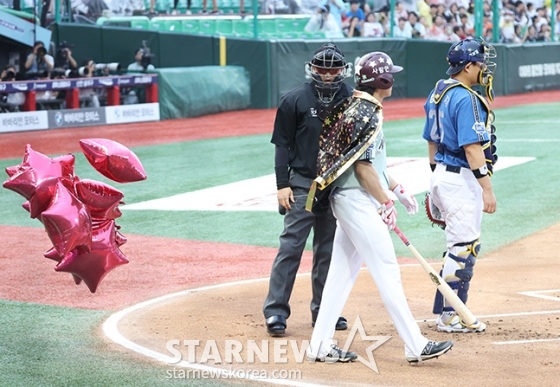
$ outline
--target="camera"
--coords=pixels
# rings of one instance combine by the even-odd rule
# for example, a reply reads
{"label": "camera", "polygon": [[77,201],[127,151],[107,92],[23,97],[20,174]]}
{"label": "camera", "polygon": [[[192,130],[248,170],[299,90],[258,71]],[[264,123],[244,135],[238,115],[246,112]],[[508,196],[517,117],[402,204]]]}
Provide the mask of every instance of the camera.
{"label": "camera", "polygon": [[47,51],[45,47],[42,46],[37,48],[37,56],[40,57],[44,57],[47,53]]}
{"label": "camera", "polygon": [[145,71],[147,68],[151,63],[151,61],[154,56],[155,55],[151,53],[150,49],[147,45],[146,40],[142,40],[142,53],[141,64]]}
{"label": "camera", "polygon": [[27,72],[25,74],[25,79],[30,79],[45,78],[49,78],[49,72],[50,71],[46,70],[39,71]]}
{"label": "camera", "polygon": [[16,74],[15,72],[11,70],[7,70],[4,77],[3,76],[2,81],[12,81],[16,80]]}
{"label": "camera", "polygon": [[98,63],[95,65],[95,69],[98,70],[103,70],[107,69],[108,71],[115,72],[119,71],[121,67],[119,63],[115,62],[111,63]]}
{"label": "camera", "polygon": [[85,66],[83,66],[77,69],[65,69],[61,68],[53,69],[51,72],[51,77],[54,78],[58,77],[73,78],[77,78],[85,76],[89,74],[89,69]]}

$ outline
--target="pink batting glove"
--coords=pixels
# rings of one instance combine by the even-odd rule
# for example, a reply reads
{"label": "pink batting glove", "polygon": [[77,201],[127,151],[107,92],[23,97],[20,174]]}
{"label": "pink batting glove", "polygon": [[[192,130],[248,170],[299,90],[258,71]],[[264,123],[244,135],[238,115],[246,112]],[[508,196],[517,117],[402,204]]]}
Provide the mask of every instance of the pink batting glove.
{"label": "pink batting glove", "polygon": [[384,223],[388,226],[389,230],[393,230],[396,226],[397,216],[397,211],[394,205],[394,200],[389,200],[382,204],[381,205],[380,209],[380,214],[382,219]]}

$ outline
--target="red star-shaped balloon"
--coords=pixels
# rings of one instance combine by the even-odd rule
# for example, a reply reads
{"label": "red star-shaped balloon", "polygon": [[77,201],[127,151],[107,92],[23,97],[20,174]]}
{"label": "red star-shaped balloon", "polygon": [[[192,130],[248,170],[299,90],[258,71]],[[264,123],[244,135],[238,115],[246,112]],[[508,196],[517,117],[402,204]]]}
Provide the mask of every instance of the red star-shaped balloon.
{"label": "red star-shaped balloon", "polygon": [[[51,205],[52,199],[56,190],[57,184],[60,181],[70,192],[74,193],[74,187],[72,182],[70,179],[63,177],[57,177],[59,178],[47,179],[36,188],[35,192],[28,202],[28,209],[30,213],[30,217],[34,219],[36,218]],[[78,180],[76,176],[74,180]]]}
{"label": "red star-shaped balloon", "polygon": [[92,293],[95,293],[99,284],[108,272],[121,265],[128,263],[128,259],[124,255],[118,248],[115,239],[116,232],[114,220],[110,220],[94,225],[92,231],[92,243],[91,252],[79,252],[75,255],[65,256],[55,268],[55,271],[68,272],[82,279]]}
{"label": "red star-shaped balloon", "polygon": [[75,188],[77,195],[81,202],[87,206],[93,219],[115,219],[123,215],[122,214],[118,207],[124,195],[122,192],[104,183],[93,180],[84,179],[75,184]]}
{"label": "red star-shaped balloon", "polygon": [[40,219],[43,224],[50,239],[59,256],[64,257],[71,251],[78,246],[82,246],[88,250],[90,249],[92,232],[91,225],[91,217],[86,207],[59,181],[53,196],[50,207],[41,213]]}
{"label": "red star-shaped balloon", "polygon": [[113,140],[94,138],[96,139],[83,139],[79,142],[85,156],[92,166],[99,172],[106,177],[114,181],[122,183],[138,181],[146,179],[146,174],[140,161],[136,155],[129,149],[123,145]]}
{"label": "red star-shaped balloon", "polygon": [[[50,248],[44,255],[44,257],[55,261],[58,263],[64,259],[66,257],[60,257],[54,248]],[[82,279],[74,274],[72,274],[75,284],[78,285],[82,282]],[[77,255],[81,249],[77,248],[68,253],[67,255],[68,259],[70,259],[69,255]]]}
{"label": "red star-shaped balloon", "polygon": [[22,163],[19,165],[5,168],[10,178],[4,182],[3,187],[17,192],[28,200],[35,194],[38,186],[42,184],[51,185],[55,185],[59,178],[73,179],[74,174],[74,164],[75,158],[71,154],[62,156],[52,159],[42,153],[34,151],[29,144],[27,144]]}
{"label": "red star-shaped balloon", "polygon": [[17,173],[18,173],[19,167],[19,166],[15,165],[17,166],[10,166],[5,168],[5,170],[9,177],[11,177]]}
{"label": "red star-shaped balloon", "polygon": [[120,247],[121,246],[127,242],[127,238],[119,231],[117,230],[116,232],[115,241],[117,245],[118,246]]}

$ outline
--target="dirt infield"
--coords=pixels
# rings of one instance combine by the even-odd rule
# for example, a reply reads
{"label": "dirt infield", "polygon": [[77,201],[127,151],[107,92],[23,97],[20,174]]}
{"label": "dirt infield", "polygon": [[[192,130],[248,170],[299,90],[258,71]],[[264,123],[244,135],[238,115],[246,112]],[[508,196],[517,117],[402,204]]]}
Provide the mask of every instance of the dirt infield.
{"label": "dirt infield", "polygon": [[[269,358],[272,363],[274,344],[266,332],[261,310],[268,283],[264,281],[185,294],[130,313],[123,318],[118,327],[125,337],[147,348],[169,356],[174,355],[165,348],[168,340],[201,340],[196,352],[198,362],[202,359],[207,340],[215,340],[223,363],[218,365],[211,361],[206,364],[224,369],[261,370],[299,370],[303,378],[291,381],[333,386],[372,386],[431,387],[443,381],[447,384],[457,383],[480,386],[529,386],[556,385],[560,372],[560,293],[558,276],[560,260],[549,260],[560,248],[560,240],[550,236],[560,234],[559,224],[486,256],[478,261],[468,307],[489,326],[484,334],[449,334],[436,332],[431,311],[434,286],[419,265],[402,266],[403,283],[412,312],[419,319],[422,332],[432,340],[455,340],[455,348],[439,359],[412,366],[404,360],[403,343],[395,331],[371,278],[366,270],[362,270],[343,313],[352,325],[358,314],[368,335],[389,335],[393,338],[374,352],[379,375],[359,362],[348,364],[311,364],[306,361],[297,362],[289,344],[285,346],[287,363],[263,364],[257,360],[254,364],[227,362],[224,344],[226,340],[255,341],[261,346],[262,340],[269,340]],[[288,334],[284,339],[299,342],[310,339],[312,331],[308,306],[310,294],[310,279],[309,275],[298,278],[292,298],[292,316],[288,321]],[[362,341],[358,334],[351,348],[367,359],[366,348],[372,342]],[[347,331],[336,333],[335,338],[344,344],[348,335]],[[187,346],[175,347],[188,359]],[[533,297],[519,292],[535,292]],[[245,350],[241,352],[242,359],[247,359]],[[550,296],[550,300],[537,297],[543,295]]]}
{"label": "dirt infield", "polygon": [[[293,381],[331,385],[428,386],[458,382],[486,386],[520,386],[555,385],[560,375],[560,289],[560,261],[551,259],[560,250],[560,225],[556,225],[483,257],[478,263],[468,306],[488,324],[488,332],[476,335],[448,335],[435,332],[430,312],[434,287],[418,265],[402,267],[403,281],[413,314],[421,320],[422,331],[433,340],[452,338],[457,343],[450,355],[416,366],[409,366],[403,359],[402,341],[397,337],[368,272],[361,273],[344,312],[350,323],[359,315],[369,335],[393,335],[391,340],[374,352],[380,373],[376,374],[361,363],[331,365],[296,363],[290,349],[287,353],[288,364],[232,364],[238,369],[292,369],[301,371],[302,379]],[[54,262],[41,256],[51,245],[43,229],[0,226],[3,248],[0,252],[0,270],[4,274],[0,286],[0,298],[81,308],[115,310],[165,294],[238,280],[264,278],[268,275],[276,249],[127,235],[128,243],[121,247],[131,263],[110,273],[103,281],[96,294],[90,294],[82,285],[76,286],[68,273],[54,273]],[[167,340],[215,340],[219,344],[228,339],[261,341],[267,339],[261,308],[266,293],[267,281],[253,283],[185,294],[126,315],[117,327],[127,338],[147,348],[169,355],[165,347]],[[271,133],[275,109],[221,113],[217,115],[163,122],[0,134],[0,159],[22,157],[25,144],[32,143],[34,149],[45,154],[61,154],[80,151],[78,140],[92,137],[110,138],[132,147],[136,146],[230,136]],[[289,321],[289,340],[308,340],[311,335],[308,306],[310,291],[309,277],[304,275],[297,280],[292,299],[293,314]],[[385,108],[386,120],[423,116],[422,100],[387,101]],[[493,108],[529,103],[560,101],[560,91],[547,92],[497,98]],[[356,339],[352,348],[364,357],[368,343]],[[300,272],[307,273],[310,268],[310,252],[305,252]],[[556,292],[522,295],[518,292],[552,291]],[[344,342],[349,332],[337,333],[337,338]],[[178,257],[176,251],[187,252]],[[30,246],[28,240],[37,242]]]}

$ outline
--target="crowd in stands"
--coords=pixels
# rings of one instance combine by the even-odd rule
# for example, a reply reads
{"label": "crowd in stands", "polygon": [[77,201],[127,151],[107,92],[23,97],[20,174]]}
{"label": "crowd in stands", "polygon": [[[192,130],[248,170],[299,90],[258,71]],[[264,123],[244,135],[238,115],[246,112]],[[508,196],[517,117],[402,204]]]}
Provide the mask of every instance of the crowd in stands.
{"label": "crowd in stands", "polygon": [[[348,4],[338,0],[322,0],[307,26],[306,31],[324,31],[327,37],[384,37],[421,38],[441,41],[454,42],[475,35],[474,4],[459,0],[451,2],[443,0],[421,0],[414,4],[406,4],[402,1],[396,1],[395,11],[391,14],[387,5],[375,10],[371,5],[363,0],[349,0]],[[498,26],[500,32],[499,41],[505,43],[545,42],[552,41],[551,19],[555,16],[555,35],[560,38],[560,1],[556,3],[554,13],[542,0],[538,3],[520,0],[503,0],[499,9]],[[494,20],[491,1],[485,0],[483,10],[482,36],[489,41],[493,41]],[[393,30],[391,36],[391,16],[394,21]]]}
{"label": "crowd in stands", "polygon": [[[335,38],[344,37],[384,37],[421,38],[452,42],[474,35],[474,2],[470,0],[397,0],[393,16],[390,12],[390,0],[256,0],[260,14],[306,14],[311,16],[306,31],[311,32],[324,32],[327,37]],[[555,0],[555,10],[551,9],[551,0],[500,0],[499,9],[498,25],[494,26],[492,0],[483,0],[483,37],[492,42],[493,30],[499,28],[499,42],[516,43],[551,41],[553,33],[551,23],[553,17],[555,22],[555,36],[560,38],[560,0]],[[155,15],[159,12],[155,9],[156,0],[71,0],[71,5],[74,12],[94,17],[99,16],[144,14]],[[220,0],[211,0],[211,9],[207,0],[166,0],[169,9],[163,12],[172,15],[184,14],[193,15],[191,9],[193,1],[197,2],[200,14],[219,15],[225,13],[220,10]],[[251,9],[245,9],[245,0],[237,0],[239,14],[243,16],[252,11],[252,2],[247,4]],[[394,22],[391,36],[391,17]],[[0,0],[0,2],[9,2],[12,0]],[[50,0],[51,9],[54,1]]]}
{"label": "crowd in stands", "polygon": [[[474,34],[474,3],[470,0],[397,0],[394,15],[390,15],[389,0],[259,0],[259,14],[307,14],[311,16],[307,32],[323,31],[329,37],[391,37],[390,24],[391,16],[394,20],[393,37],[421,38],[452,42]],[[556,1],[555,10],[551,10],[551,0],[500,0],[498,26],[493,25],[494,20],[491,0],[485,0],[483,4],[483,36],[491,41],[494,27],[500,29],[500,42],[517,43],[551,40],[551,19],[555,18],[555,34],[560,37],[560,0]],[[144,0],[95,0],[106,3],[105,8],[114,14],[133,13],[144,10],[153,15],[157,13],[155,6],[156,0],[149,0],[149,9],[146,11]],[[190,16],[192,0],[169,0],[170,8],[167,12],[174,15],[183,13]],[[208,0],[198,0],[203,4],[200,13],[218,15],[224,13],[219,9],[219,0],[211,0],[211,8],[208,8]],[[238,0],[240,15],[247,15],[244,0]],[[72,4],[79,4],[81,0],[74,0]]]}

